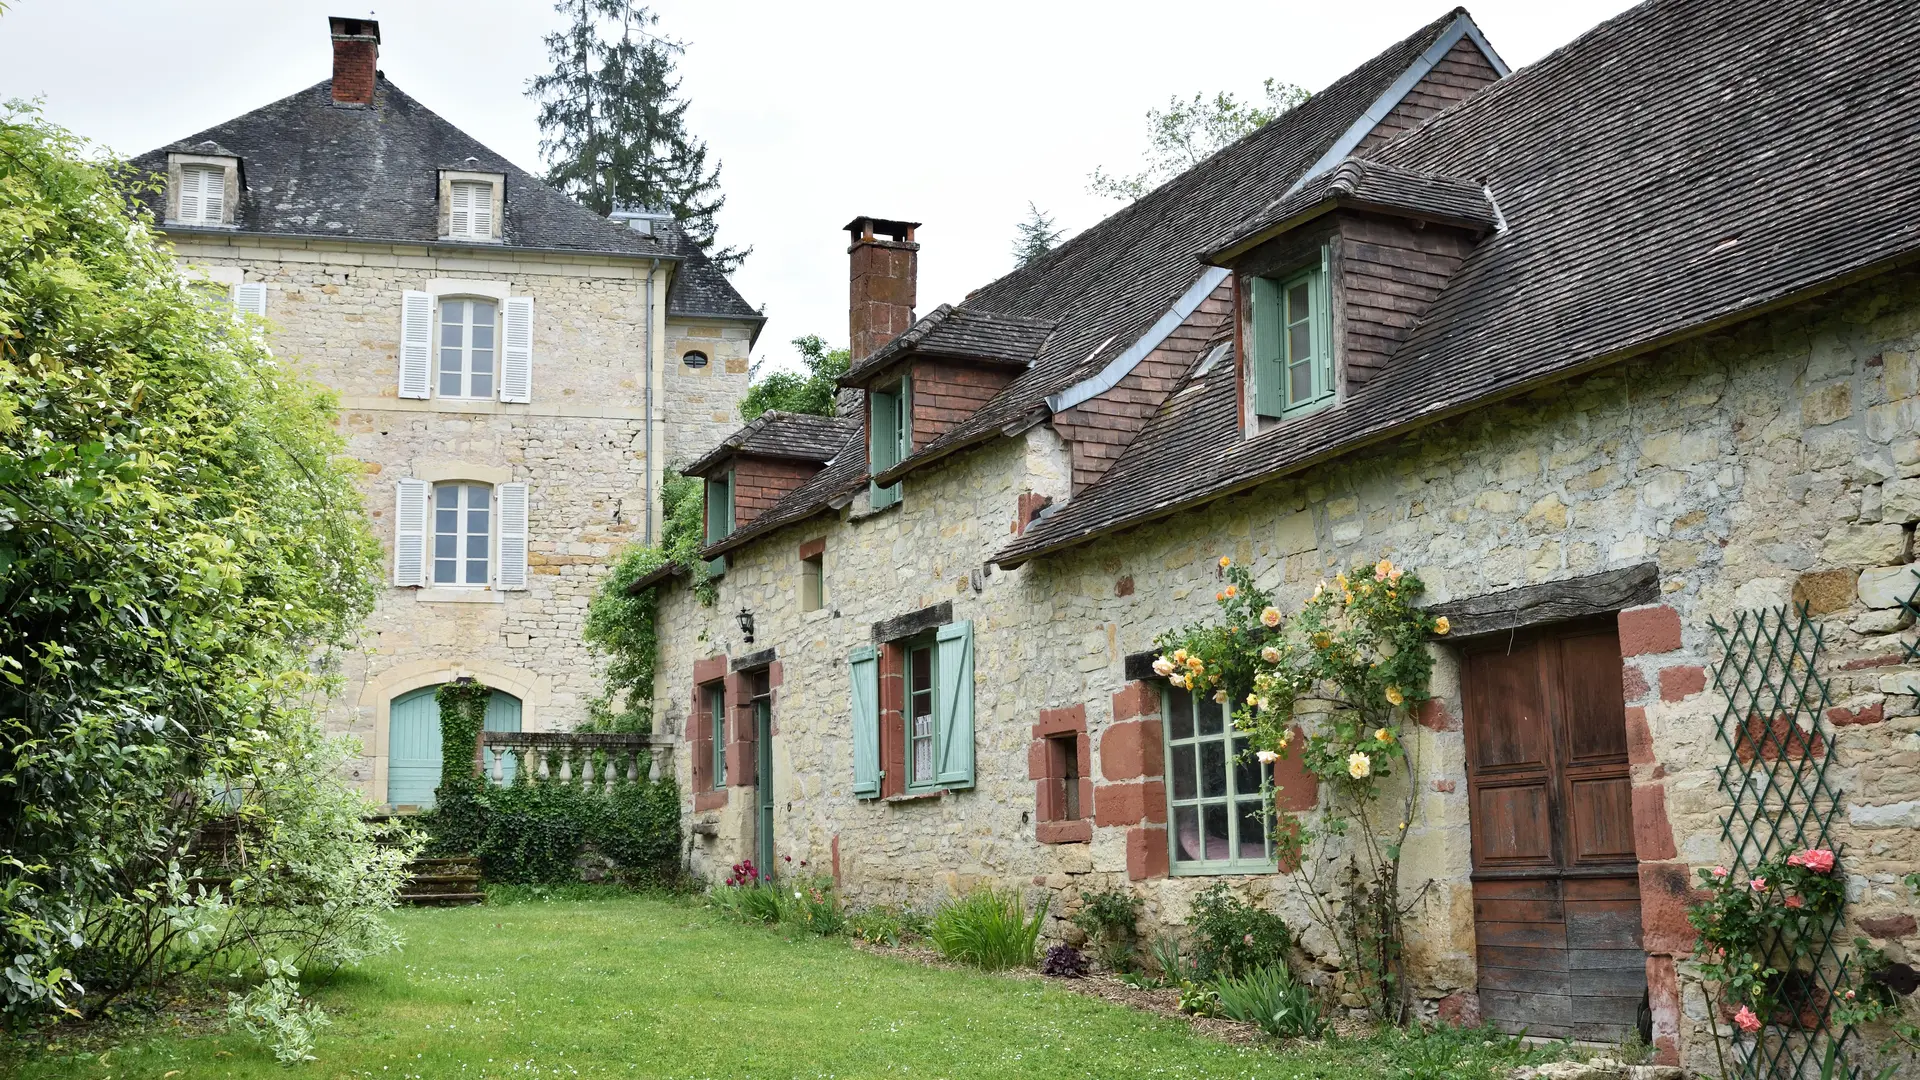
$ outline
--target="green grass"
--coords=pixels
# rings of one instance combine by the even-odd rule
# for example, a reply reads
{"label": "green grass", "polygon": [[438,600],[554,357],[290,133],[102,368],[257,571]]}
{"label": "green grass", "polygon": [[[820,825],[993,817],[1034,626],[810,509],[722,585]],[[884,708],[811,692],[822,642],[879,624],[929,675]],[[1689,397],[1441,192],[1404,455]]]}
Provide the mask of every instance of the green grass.
{"label": "green grass", "polygon": [[[334,1021],[321,1032],[314,1060],[290,1074],[332,1078],[639,1077],[686,1080],[710,1078],[1178,1077],[1350,1080],[1380,1076],[1382,1044],[1354,1043],[1282,1054],[1269,1047],[1235,1047],[1194,1034],[1182,1023],[1099,1002],[1042,982],[930,967],[853,950],[844,941],[733,924],[683,900],[629,897],[586,901],[561,899],[396,914],[408,946],[314,989]],[[0,1071],[24,1080],[182,1080],[287,1076],[267,1051],[246,1038],[217,1032],[198,1035],[132,1034],[102,1057],[102,1047],[0,1060]]]}

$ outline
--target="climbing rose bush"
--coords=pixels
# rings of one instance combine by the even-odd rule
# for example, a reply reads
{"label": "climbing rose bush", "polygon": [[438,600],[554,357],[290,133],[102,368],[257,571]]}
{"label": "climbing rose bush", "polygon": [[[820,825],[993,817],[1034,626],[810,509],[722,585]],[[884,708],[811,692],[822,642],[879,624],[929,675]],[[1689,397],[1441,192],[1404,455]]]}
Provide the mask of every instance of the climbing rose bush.
{"label": "climbing rose bush", "polygon": [[1744,880],[1723,865],[1697,871],[1706,897],[1691,907],[1688,918],[1699,934],[1694,950],[1702,980],[1719,986],[1724,1002],[1740,1006],[1733,1018],[1736,1026],[1750,1035],[1782,1009],[1797,1011],[1798,1003],[1781,1001],[1786,973],[1773,962],[1784,955],[1790,964],[1804,960],[1810,969],[1827,923],[1845,902],[1844,883],[1836,872],[1837,856],[1829,848],[1803,849],[1756,867]]}

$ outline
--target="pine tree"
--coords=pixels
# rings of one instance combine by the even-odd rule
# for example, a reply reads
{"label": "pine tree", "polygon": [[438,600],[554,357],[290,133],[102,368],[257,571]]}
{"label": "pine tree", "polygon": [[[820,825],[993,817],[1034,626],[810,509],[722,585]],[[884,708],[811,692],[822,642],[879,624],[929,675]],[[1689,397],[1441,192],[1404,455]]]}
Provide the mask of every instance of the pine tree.
{"label": "pine tree", "polygon": [[1055,227],[1054,217],[1038,209],[1034,203],[1029,201],[1029,217],[1017,225],[1017,234],[1012,251],[1017,266],[1023,267],[1051,250],[1056,246],[1064,234],[1064,230]]}
{"label": "pine tree", "polygon": [[680,98],[676,66],[685,44],[653,32],[659,17],[632,0],[556,0],[555,10],[570,20],[568,27],[544,38],[554,70],[529,81],[528,94],[539,102],[540,150],[548,166],[546,180],[600,214],[619,208],[659,208],[671,212],[686,233],[725,274],[734,271],[752,249],[717,246],[715,216],[726,202],[720,191],[720,163],[708,167],[706,144],[686,130],[687,100]]}

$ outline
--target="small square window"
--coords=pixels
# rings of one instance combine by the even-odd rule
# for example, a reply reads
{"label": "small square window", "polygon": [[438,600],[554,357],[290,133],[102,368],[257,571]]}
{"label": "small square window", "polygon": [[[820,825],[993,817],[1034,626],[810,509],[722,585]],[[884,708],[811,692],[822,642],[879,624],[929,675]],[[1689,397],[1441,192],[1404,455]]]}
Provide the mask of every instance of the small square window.
{"label": "small square window", "polygon": [[454,181],[450,183],[449,234],[458,238],[491,240],[494,234],[493,185],[479,181]]}
{"label": "small square window", "polygon": [[218,225],[224,223],[226,204],[226,170],[216,165],[191,164],[180,167],[180,189],[178,195],[178,220],[189,224]]}
{"label": "small square window", "polygon": [[801,584],[800,593],[801,609],[804,613],[819,610],[825,605],[824,551],[816,551],[801,558]]}

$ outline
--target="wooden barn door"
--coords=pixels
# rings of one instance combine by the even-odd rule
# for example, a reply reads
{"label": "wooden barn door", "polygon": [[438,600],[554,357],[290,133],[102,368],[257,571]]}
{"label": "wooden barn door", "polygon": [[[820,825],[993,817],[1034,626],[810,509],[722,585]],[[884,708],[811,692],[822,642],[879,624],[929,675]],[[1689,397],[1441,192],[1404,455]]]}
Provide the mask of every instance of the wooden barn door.
{"label": "wooden barn door", "polygon": [[1499,1030],[1545,1037],[1617,1042],[1644,1028],[1646,988],[1618,637],[1612,620],[1495,636],[1467,652],[1464,685],[1479,994],[1483,1016]]}

